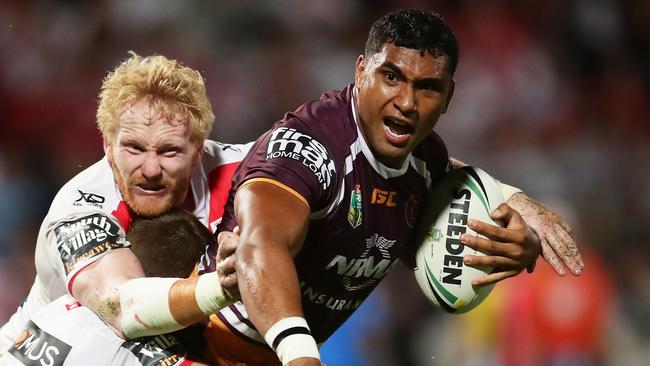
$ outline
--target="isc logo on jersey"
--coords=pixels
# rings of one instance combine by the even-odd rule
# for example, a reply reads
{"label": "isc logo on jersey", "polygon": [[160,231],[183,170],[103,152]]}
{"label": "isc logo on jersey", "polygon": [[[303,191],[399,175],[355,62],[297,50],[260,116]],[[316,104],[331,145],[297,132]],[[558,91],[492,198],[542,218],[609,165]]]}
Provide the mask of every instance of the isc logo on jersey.
{"label": "isc logo on jersey", "polygon": [[62,366],[71,349],[71,346],[39,328],[34,322],[30,321],[26,324],[26,328],[18,337],[15,343],[9,351],[9,353],[24,365],[29,366]]}
{"label": "isc logo on jersey", "polygon": [[329,157],[326,149],[321,143],[310,136],[299,132],[293,128],[281,127],[273,131],[269,141],[266,154],[266,160],[277,158],[287,158],[299,161],[313,172],[317,178],[323,189],[327,189],[331,184],[336,174],[335,166],[333,160]]}

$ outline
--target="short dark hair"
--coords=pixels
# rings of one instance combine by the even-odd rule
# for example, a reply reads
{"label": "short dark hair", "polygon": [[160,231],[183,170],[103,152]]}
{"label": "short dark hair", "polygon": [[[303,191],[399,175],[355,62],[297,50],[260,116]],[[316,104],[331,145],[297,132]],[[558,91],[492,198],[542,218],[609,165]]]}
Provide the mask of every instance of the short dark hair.
{"label": "short dark hair", "polygon": [[216,241],[213,234],[190,213],[182,209],[175,208],[166,213],[155,217],[137,217],[131,225],[127,234],[127,238],[131,243],[131,249],[139,260],[147,277],[186,277],[190,275],[200,257],[204,253],[206,244]]}
{"label": "short dark hair", "polygon": [[452,30],[439,14],[429,11],[411,9],[407,10],[401,10],[387,14],[375,22],[370,29],[365,48],[365,56],[368,57],[380,51],[386,43],[393,43],[397,46],[431,53],[434,57],[447,56],[449,71],[453,75],[457,67],[459,56],[459,49],[457,40]]}

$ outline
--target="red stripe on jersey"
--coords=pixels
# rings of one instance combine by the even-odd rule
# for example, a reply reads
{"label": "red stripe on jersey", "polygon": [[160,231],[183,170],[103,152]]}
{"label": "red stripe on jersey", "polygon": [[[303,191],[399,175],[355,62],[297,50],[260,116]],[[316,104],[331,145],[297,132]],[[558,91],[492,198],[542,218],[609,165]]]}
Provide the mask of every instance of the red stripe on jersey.
{"label": "red stripe on jersey", "polygon": [[212,223],[219,219],[223,216],[224,210],[232,184],[232,178],[240,162],[235,162],[227,164],[221,165],[210,172],[208,178],[208,183],[210,192],[209,225],[210,229],[212,229]]}
{"label": "red stripe on jersey", "polygon": [[116,209],[111,214],[118,220],[125,232],[128,230],[133,220],[133,216],[128,206],[125,201],[121,201]]}
{"label": "red stripe on jersey", "polygon": [[81,304],[76,299],[71,302],[66,304],[65,305],[66,310],[69,311],[73,309],[77,308],[81,306]]}

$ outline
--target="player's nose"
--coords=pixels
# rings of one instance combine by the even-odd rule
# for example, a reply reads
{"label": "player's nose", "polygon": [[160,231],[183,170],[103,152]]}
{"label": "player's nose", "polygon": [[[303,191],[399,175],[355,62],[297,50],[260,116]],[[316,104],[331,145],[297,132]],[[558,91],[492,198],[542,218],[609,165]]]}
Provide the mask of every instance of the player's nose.
{"label": "player's nose", "polygon": [[154,151],[149,151],[145,153],[145,157],[141,169],[142,174],[146,179],[151,180],[159,179],[162,175],[162,169],[159,155]]}
{"label": "player's nose", "polygon": [[411,86],[407,85],[403,85],[397,94],[394,99],[394,104],[399,111],[405,116],[408,116],[414,113],[417,109],[417,105],[415,91]]}

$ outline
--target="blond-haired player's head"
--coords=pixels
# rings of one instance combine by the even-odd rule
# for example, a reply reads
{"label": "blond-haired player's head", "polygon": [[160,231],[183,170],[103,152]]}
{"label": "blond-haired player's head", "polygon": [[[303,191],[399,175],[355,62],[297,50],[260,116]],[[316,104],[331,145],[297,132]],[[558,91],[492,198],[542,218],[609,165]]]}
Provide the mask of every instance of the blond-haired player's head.
{"label": "blond-haired player's head", "polygon": [[130,50],[130,57],[124,60],[111,72],[104,79],[99,96],[99,104],[96,115],[98,126],[104,138],[113,139],[116,128],[120,125],[118,115],[124,107],[140,101],[146,101],[162,111],[167,112],[177,112],[186,116],[192,137],[203,141],[211,132],[215,117],[213,113],[212,106],[208,98],[203,77],[199,72],[178,62],[161,55],[157,55],[142,57]]}
{"label": "blond-haired player's head", "polygon": [[140,216],[156,216],[168,211],[175,206],[180,206],[187,197],[192,170],[199,163],[203,150],[203,142],[210,133],[214,120],[211,104],[206,93],[204,80],[199,72],[180,63],[160,55],[142,57],[131,51],[130,56],[108,74],[102,85],[97,113],[97,122],[103,137],[105,150],[119,188],[128,206]]}

